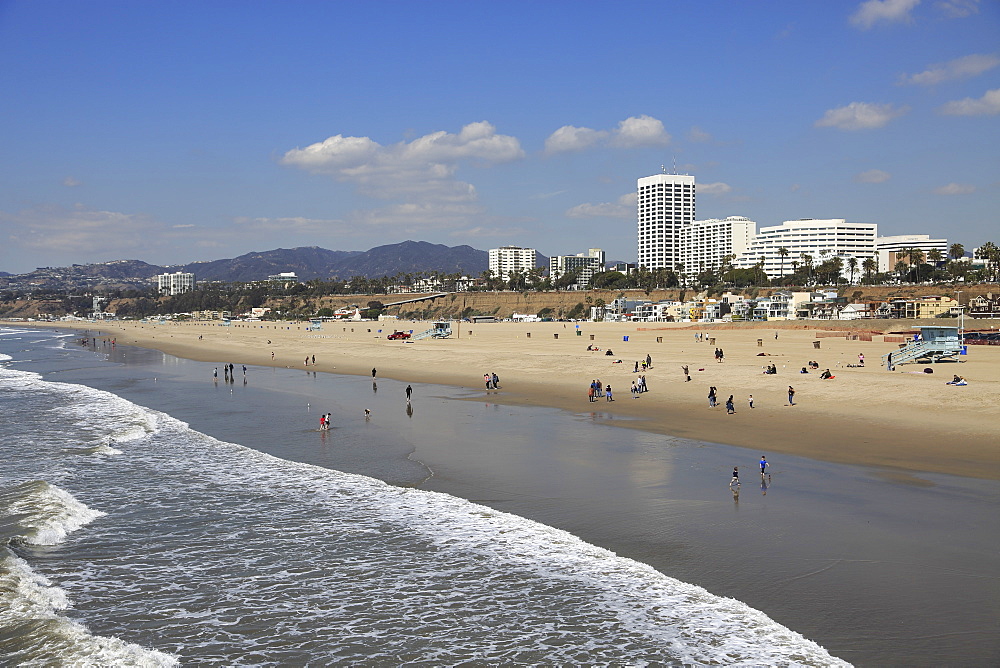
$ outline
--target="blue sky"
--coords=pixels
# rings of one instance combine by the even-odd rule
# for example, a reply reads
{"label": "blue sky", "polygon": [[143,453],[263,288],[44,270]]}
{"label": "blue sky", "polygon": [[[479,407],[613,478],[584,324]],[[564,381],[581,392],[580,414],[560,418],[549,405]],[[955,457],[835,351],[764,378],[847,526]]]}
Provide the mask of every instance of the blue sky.
{"label": "blue sky", "polygon": [[697,218],[745,215],[763,226],[806,217],[879,223],[880,234],[929,234],[972,247],[1000,239],[1000,3],[996,0],[888,0],[804,2],[222,2],[0,1],[0,271],[128,258],[166,265],[229,257],[251,251],[314,245],[337,250],[361,250],[409,239],[484,249],[509,244],[530,246],[549,256],[604,247],[610,259],[635,261],[635,179],[666,169],[695,175],[698,185]]}

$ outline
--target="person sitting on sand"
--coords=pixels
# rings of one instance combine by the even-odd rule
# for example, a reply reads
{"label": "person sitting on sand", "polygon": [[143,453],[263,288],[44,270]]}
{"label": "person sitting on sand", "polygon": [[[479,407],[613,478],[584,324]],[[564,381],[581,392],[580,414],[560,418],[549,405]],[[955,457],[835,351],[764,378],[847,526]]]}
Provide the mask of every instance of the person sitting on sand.
{"label": "person sitting on sand", "polygon": [[820,378],[823,379],[829,379],[833,376],[828,368],[821,373]]}
{"label": "person sitting on sand", "polygon": [[953,380],[945,384],[951,385],[960,386],[965,386],[969,383],[962,377],[958,375],[954,375]]}
{"label": "person sitting on sand", "polygon": [[613,351],[610,349],[609,349],[605,352],[605,356],[613,356]]}
{"label": "person sitting on sand", "polygon": [[801,374],[808,374],[809,372],[806,367],[802,367],[800,371]]}

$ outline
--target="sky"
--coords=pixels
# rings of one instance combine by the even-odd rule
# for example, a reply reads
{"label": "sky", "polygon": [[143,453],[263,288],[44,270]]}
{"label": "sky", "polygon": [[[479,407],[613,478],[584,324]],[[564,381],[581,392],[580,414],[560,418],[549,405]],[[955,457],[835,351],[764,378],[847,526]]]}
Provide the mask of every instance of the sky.
{"label": "sky", "polygon": [[730,1],[675,2],[509,1],[340,2],[0,0],[0,271],[19,273],[43,267],[133,258],[167,266],[298,245],[357,251],[408,240],[475,247],[526,246],[550,256],[603,248],[609,260],[636,261],[636,179],[666,170],[697,178],[697,219],[744,215],[763,227],[806,217],[878,223],[880,235],[927,234],[972,248],[1000,239],[1000,0]]}

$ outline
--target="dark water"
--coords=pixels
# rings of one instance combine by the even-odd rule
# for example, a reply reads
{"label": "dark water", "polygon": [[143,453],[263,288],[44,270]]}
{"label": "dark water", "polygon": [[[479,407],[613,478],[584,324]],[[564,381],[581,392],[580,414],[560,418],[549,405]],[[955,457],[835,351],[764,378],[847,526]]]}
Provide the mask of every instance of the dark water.
{"label": "dark water", "polygon": [[[547,409],[512,409],[452,388],[418,385],[408,406],[401,383],[272,369],[236,367],[234,383],[212,379],[213,364],[190,362],[143,349],[97,346],[97,354],[49,332],[28,336],[0,336],[0,350],[15,359],[6,365],[1,487],[9,508],[2,519],[17,559],[4,565],[16,582],[36,582],[28,596],[52,617],[42,630],[26,629],[18,616],[2,618],[1,651],[7,642],[41,663],[67,634],[80,656],[93,656],[95,644],[111,643],[115,664],[167,661],[229,665],[456,663],[722,663],[831,665],[836,659],[753,609],[860,665],[989,664],[997,659],[998,532],[994,530],[1000,485],[927,475],[911,484],[888,483],[877,471],[782,457],[764,490],[752,473],[757,454],[604,426],[601,414],[573,416]],[[18,509],[38,506],[39,535],[27,536]],[[738,499],[726,486],[735,461],[745,471]],[[335,416],[329,433],[316,430],[322,412]]]}

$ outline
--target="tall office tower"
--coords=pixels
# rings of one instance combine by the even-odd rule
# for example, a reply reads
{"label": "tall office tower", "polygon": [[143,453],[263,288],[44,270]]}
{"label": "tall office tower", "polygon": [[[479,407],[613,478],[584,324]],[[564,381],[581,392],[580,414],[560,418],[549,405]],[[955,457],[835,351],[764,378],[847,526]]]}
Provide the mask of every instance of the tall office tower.
{"label": "tall office tower", "polygon": [[682,240],[687,228],[693,223],[695,215],[695,180],[693,176],[662,173],[637,179],[637,208],[638,228],[637,259],[638,265],[650,269],[664,268],[673,270],[683,259]]}
{"label": "tall office tower", "polygon": [[512,246],[504,246],[488,251],[489,268],[494,275],[506,281],[510,279],[511,273],[526,273],[537,266],[537,254],[535,249]]}

